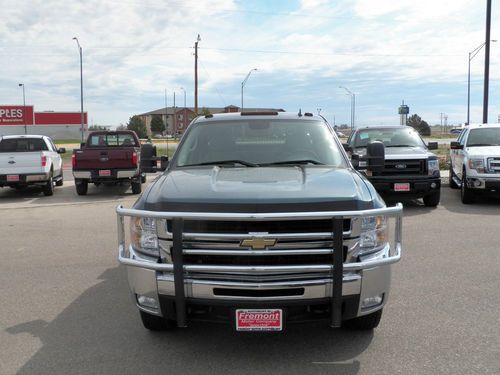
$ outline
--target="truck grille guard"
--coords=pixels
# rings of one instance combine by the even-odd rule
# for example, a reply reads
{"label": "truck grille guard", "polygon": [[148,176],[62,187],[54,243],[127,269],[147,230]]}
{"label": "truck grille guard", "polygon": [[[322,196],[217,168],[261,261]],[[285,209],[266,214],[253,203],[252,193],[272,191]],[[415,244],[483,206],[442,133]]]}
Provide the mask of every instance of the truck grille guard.
{"label": "truck grille guard", "polygon": [[[116,208],[118,229],[118,261],[127,266],[144,268],[160,272],[174,272],[175,304],[178,327],[186,327],[186,299],[184,287],[186,274],[195,273],[226,273],[255,275],[297,273],[321,273],[321,278],[325,278],[325,273],[329,273],[332,281],[331,309],[331,327],[341,327],[343,273],[359,271],[398,262],[401,258],[402,246],[402,203],[393,207],[354,211],[295,212],[271,213],[224,213],[164,212],[149,211],[123,208],[121,205]],[[253,222],[272,221],[331,220],[332,248],[292,250],[241,250],[249,255],[271,256],[278,252],[282,255],[297,253],[304,254],[310,251],[322,254],[330,254],[331,263],[327,264],[281,265],[238,265],[186,264],[185,259],[193,254],[236,255],[235,250],[195,250],[185,246],[186,239],[194,234],[184,232],[184,224],[185,220],[194,221],[248,221]],[[345,231],[345,220],[379,215],[395,218],[394,247],[389,256],[372,260],[344,263],[344,238],[350,234]],[[171,220],[171,252],[175,263],[169,264],[133,259],[126,245],[125,216],[146,218]],[[264,237],[275,237],[272,232]],[[249,236],[256,236],[250,233]]]}

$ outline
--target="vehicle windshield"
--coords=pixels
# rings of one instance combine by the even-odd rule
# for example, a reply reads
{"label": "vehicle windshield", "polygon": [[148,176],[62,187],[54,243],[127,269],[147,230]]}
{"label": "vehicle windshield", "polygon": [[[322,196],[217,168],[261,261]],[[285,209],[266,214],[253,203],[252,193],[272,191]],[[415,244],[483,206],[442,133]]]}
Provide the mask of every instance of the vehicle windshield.
{"label": "vehicle windshield", "polygon": [[135,146],[135,140],[132,134],[126,133],[111,133],[109,134],[96,134],[91,136],[87,144],[87,147],[102,147],[125,146]]}
{"label": "vehicle windshield", "polygon": [[326,125],[320,121],[280,120],[253,120],[247,121],[226,121],[192,124],[177,152],[176,163],[177,167],[206,165],[241,166],[251,167],[277,165],[298,164],[325,165],[339,167],[347,167],[346,163],[336,141]]}
{"label": "vehicle windshield", "polygon": [[467,147],[492,146],[496,146],[500,145],[500,128],[481,128],[479,129],[472,129],[468,137],[467,143]]}
{"label": "vehicle windshield", "polygon": [[426,147],[420,136],[412,127],[408,127],[406,128],[392,128],[382,129],[380,128],[359,130],[356,135],[354,141],[354,148],[366,147],[370,143],[376,141],[381,141],[387,147]]}

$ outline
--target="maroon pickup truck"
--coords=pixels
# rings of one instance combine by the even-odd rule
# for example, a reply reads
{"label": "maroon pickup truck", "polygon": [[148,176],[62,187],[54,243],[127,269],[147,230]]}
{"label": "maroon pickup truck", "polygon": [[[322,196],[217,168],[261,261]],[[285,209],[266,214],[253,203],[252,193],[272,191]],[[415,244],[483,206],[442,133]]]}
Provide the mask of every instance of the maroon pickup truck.
{"label": "maroon pickup truck", "polygon": [[[155,149],[151,144],[141,145],[136,133],[132,131],[98,131],[90,133],[86,143],[82,143],[81,148],[73,151],[72,160],[73,175],[75,180],[76,191],[78,195],[87,195],[88,183],[94,183],[96,186],[102,183],[111,183],[115,182],[130,181],[133,194],[140,194],[142,190],[142,185],[145,181],[145,172],[149,172],[148,168],[144,168],[144,164],[151,163],[151,158],[155,156]],[[141,156],[144,160],[141,163]]]}

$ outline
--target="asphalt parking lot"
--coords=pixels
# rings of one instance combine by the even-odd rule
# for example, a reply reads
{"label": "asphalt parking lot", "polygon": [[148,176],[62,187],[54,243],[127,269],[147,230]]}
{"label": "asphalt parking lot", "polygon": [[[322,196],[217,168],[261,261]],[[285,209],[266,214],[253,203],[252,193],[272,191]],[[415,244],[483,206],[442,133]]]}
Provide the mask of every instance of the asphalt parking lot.
{"label": "asphalt parking lot", "polygon": [[144,329],[129,296],[125,272],[116,259],[116,221],[114,209],[117,205],[131,206],[136,198],[127,186],[89,188],[89,196],[76,196],[73,183],[70,179],[49,198],[33,189],[21,192],[5,188],[0,190],[1,227],[0,270],[1,299],[0,320],[0,374],[223,374],[227,373],[252,374],[500,374],[500,199],[489,199],[467,206],[461,204],[458,191],[443,187],[441,204],[435,209],[427,208],[417,202],[405,203],[403,260],[394,267],[391,296],[380,325],[373,333],[361,333],[341,329],[333,330],[320,325],[292,326],[284,333],[263,335],[237,334],[228,326],[195,324],[186,329],[162,333],[151,333]]}

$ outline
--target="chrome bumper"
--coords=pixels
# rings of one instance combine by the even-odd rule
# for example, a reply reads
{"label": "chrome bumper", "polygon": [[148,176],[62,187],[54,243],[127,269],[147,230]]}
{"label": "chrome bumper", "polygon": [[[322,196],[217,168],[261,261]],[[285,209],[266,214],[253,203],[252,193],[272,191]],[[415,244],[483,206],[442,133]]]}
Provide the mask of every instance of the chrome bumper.
{"label": "chrome bumper", "polygon": [[[204,299],[208,300],[255,301],[332,299],[332,326],[340,326],[341,296],[358,295],[362,298],[384,294],[383,304],[364,311],[359,307],[359,316],[381,308],[386,303],[390,284],[390,265],[400,260],[402,251],[402,204],[395,207],[362,211],[340,212],[258,214],[188,213],[178,213],[156,212],[117,208],[118,220],[118,261],[128,267],[129,284],[133,294],[158,299],[158,295],[171,296],[175,298],[179,326],[184,326],[186,317],[185,306],[186,298]],[[149,260],[134,252],[131,246],[127,246],[125,241],[124,216],[149,217],[158,219],[223,220],[289,220],[326,218],[338,223],[337,229],[341,236],[334,235],[334,248],[342,248],[342,218],[381,215],[396,217],[394,247],[388,244],[380,251],[357,262],[343,263],[339,251],[333,251],[332,264],[280,266],[249,266],[185,264],[181,261],[175,264],[158,263],[154,260]],[[278,281],[236,282],[232,280],[224,280],[224,274],[239,274],[257,276],[269,274],[291,274],[296,275],[318,273],[318,277],[313,279]],[[231,293],[234,291],[278,291],[274,296],[245,296]],[[182,259],[182,231],[173,237],[174,255],[177,247],[177,259]],[[219,275],[216,280],[193,277],[195,273]],[[138,307],[151,313],[161,315],[161,309],[149,309],[139,305]],[[286,290],[300,288],[302,293],[294,295],[287,295]],[[216,293],[219,289],[224,289],[224,294]],[[285,291],[282,297],[279,291]],[[325,277],[325,273],[332,275]]]}

